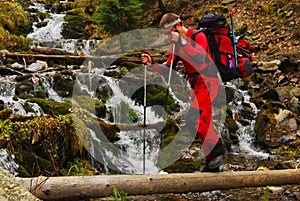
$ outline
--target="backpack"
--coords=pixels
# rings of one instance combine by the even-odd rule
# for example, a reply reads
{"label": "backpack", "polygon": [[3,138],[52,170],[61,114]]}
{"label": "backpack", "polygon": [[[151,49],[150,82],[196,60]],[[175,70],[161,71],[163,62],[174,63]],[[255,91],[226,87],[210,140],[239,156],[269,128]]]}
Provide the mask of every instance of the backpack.
{"label": "backpack", "polygon": [[[208,41],[210,53],[213,60],[220,73],[223,82],[227,82],[231,80],[235,79],[239,77],[248,77],[252,72],[252,68],[251,63],[249,58],[250,54],[249,47],[242,47],[239,50],[240,55],[244,55],[238,58],[238,66],[236,66],[233,43],[232,40],[225,16],[221,14],[217,14],[207,13],[199,20],[197,30],[193,34],[191,38],[193,47],[195,44],[195,39],[196,35],[200,32],[204,33]],[[245,40],[241,40],[239,45],[250,45]]]}

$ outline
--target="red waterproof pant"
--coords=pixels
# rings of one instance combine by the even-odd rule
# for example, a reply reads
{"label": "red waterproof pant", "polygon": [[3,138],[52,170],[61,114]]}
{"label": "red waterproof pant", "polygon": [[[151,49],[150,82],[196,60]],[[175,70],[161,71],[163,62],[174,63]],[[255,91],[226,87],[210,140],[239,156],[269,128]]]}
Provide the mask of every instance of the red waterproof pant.
{"label": "red waterproof pant", "polygon": [[204,152],[206,158],[209,159],[211,150],[212,150],[219,139],[219,137],[216,133],[213,126],[212,105],[211,97],[207,87],[204,83],[197,85],[197,83],[190,93],[191,97],[191,107],[187,116],[187,126],[193,136],[198,137],[201,139],[202,148]]}

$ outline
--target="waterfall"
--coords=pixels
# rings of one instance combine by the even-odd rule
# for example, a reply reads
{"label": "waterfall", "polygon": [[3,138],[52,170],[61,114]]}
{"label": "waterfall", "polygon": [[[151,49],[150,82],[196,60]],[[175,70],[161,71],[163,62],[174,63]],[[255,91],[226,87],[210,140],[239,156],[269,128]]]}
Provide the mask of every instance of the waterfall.
{"label": "waterfall", "polygon": [[[99,128],[94,129],[88,128],[90,132],[88,147],[85,147],[93,157],[96,160],[104,165],[106,170],[109,167],[123,173],[134,174],[142,174],[144,167],[146,173],[153,174],[157,173],[161,170],[155,165],[158,156],[160,141],[160,134],[154,129],[139,129],[137,124],[135,131],[121,130],[119,133],[120,140],[114,144],[110,144],[102,134]],[[139,117],[139,121],[136,123],[142,123],[144,112],[144,106],[136,105],[134,101],[123,93],[115,79],[94,73],[92,74],[86,74],[78,75],[77,80],[80,90],[88,93],[91,97],[95,97],[95,93],[93,91],[96,87],[91,85],[95,83],[95,79],[103,81],[103,79],[107,82],[113,91],[113,95],[106,103],[107,108],[110,108],[114,115],[113,122],[109,123],[125,124],[132,124],[135,122],[128,122],[128,119],[124,119],[122,114],[127,113],[130,107]],[[159,118],[151,108],[147,108],[146,111],[147,116],[146,121],[147,124],[152,124],[163,121]],[[145,133],[145,147],[143,145],[143,137]],[[144,157],[143,152],[145,148],[145,167],[144,166]],[[129,108],[124,108],[124,104],[121,103],[125,103]],[[77,91],[72,94],[76,96]],[[109,118],[105,120],[109,122]]]}
{"label": "waterfall", "polygon": [[[107,106],[111,108],[115,115],[115,118],[114,123],[125,123],[119,118],[121,118],[122,112],[121,108],[119,107],[121,102],[124,102],[128,104],[134,111],[138,113],[140,117],[144,116],[144,110],[143,106],[137,105],[135,103],[131,98],[126,96],[121,90],[116,81],[109,77],[105,77],[106,80],[110,87],[112,88],[113,92],[113,96],[108,100],[107,105]],[[157,116],[154,111],[152,111],[150,107],[147,107],[146,110],[147,119],[146,120],[146,124],[151,123],[149,124],[153,124],[164,121],[163,120],[163,119]],[[141,118],[140,119],[139,123],[143,123],[143,118]]]}
{"label": "waterfall", "polygon": [[[256,157],[265,159],[271,156],[267,153],[266,153],[253,147],[253,143],[255,139],[255,133],[254,129],[256,116],[257,116],[258,110],[255,104],[250,101],[250,96],[247,91],[245,91],[238,89],[238,83],[228,83],[227,86],[234,90],[234,99],[228,104],[231,109],[233,114],[233,118],[238,120],[236,122],[239,128],[237,131],[237,134],[239,142],[239,147],[236,147],[236,150],[240,149],[237,154],[241,154],[245,155],[249,157]],[[243,114],[243,109],[244,111],[247,106],[247,111],[252,118],[247,117],[247,115]]]}
{"label": "waterfall", "polygon": [[[66,23],[64,19],[65,14],[50,13],[50,11],[46,9],[43,4],[32,1],[33,6],[30,7],[36,9],[40,12],[47,13],[51,16],[43,20],[48,24],[43,27],[38,27],[36,26],[38,22],[33,23],[33,32],[28,34],[26,38],[33,38],[32,45],[36,45],[49,47],[54,48],[60,48],[65,50],[68,52],[73,52],[77,51],[79,53],[88,55],[92,49],[99,41],[94,39],[92,40],[65,39],[64,39],[61,33],[63,28],[64,23]],[[64,3],[68,1],[62,2],[59,3]],[[41,22],[40,18],[39,22]]]}
{"label": "waterfall", "polygon": [[[88,128],[90,136],[86,136],[90,144],[86,148],[93,158],[104,165],[105,171],[107,174],[110,168],[122,173],[135,174],[142,174],[145,167],[145,173],[156,174],[162,171],[156,165],[160,148],[160,133],[154,129],[143,129],[138,127],[135,131],[120,130],[119,134],[120,140],[113,144],[107,140],[99,127],[95,128]],[[108,118],[104,119],[107,123],[114,124],[143,124],[143,115],[146,115],[146,124],[155,124],[159,122],[164,122],[163,118],[155,114],[151,107],[146,107],[146,111],[144,114],[144,107],[136,103],[120,89],[118,80],[105,76],[95,71],[91,73],[79,73],[76,79],[78,85],[81,93],[72,95],[77,95],[88,94],[92,99],[97,99],[96,92],[95,80],[106,82],[111,88],[113,95],[105,102],[106,106],[111,112],[113,119]],[[81,40],[80,42],[76,39],[64,39],[61,33],[64,22],[65,14],[59,14],[49,13],[51,17],[44,20],[48,24],[44,27],[38,28],[34,22],[33,27],[33,32],[26,37],[33,39],[33,44],[51,47],[62,48],[68,51],[73,51],[77,50],[87,55],[98,41],[94,40]],[[233,84],[229,83],[227,86],[235,90],[235,97],[233,101],[229,103],[234,115],[242,117],[241,111],[246,104],[252,114],[251,119],[245,118],[243,122],[237,121],[239,128],[237,132],[239,140],[239,144],[236,148],[237,154],[244,154],[255,157],[267,158],[268,154],[262,152],[252,146],[255,135],[254,128],[255,120],[258,110],[254,104],[250,102],[250,97],[247,92],[239,89]],[[41,109],[35,104],[29,103],[35,112],[33,113],[27,113],[23,108],[24,101],[20,99],[17,101],[13,100],[14,94],[14,83],[2,79],[0,82],[0,94],[1,98],[5,103],[5,107],[13,109],[15,113],[22,115],[39,115],[43,114]],[[45,89],[48,93],[48,98],[60,102],[64,101],[51,87],[51,77],[45,77],[45,74],[39,74],[40,81]],[[189,107],[188,101],[181,101],[170,88],[170,93],[180,105],[182,109],[175,117],[181,117]],[[128,109],[132,109],[137,115],[140,118],[135,122],[123,116],[128,113]],[[34,3],[33,7],[42,12],[49,12],[42,4]],[[124,102],[127,108],[124,109]],[[144,139],[146,143],[144,147]],[[93,118],[96,118],[94,114]]]}
{"label": "waterfall", "polygon": [[60,40],[62,37],[61,33],[62,29],[62,26],[64,22],[64,18],[65,14],[50,14],[50,18],[44,20],[48,23],[47,24],[45,27],[37,28],[34,23],[33,28],[33,32],[27,35],[27,38],[31,38],[35,39],[36,42],[52,42],[56,40]]}

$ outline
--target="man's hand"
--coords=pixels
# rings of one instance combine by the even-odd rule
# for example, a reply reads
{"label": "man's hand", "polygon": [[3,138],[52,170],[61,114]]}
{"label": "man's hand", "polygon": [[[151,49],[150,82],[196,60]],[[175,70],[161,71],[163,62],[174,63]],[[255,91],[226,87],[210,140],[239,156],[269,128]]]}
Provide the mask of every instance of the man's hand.
{"label": "man's hand", "polygon": [[148,65],[148,66],[152,65],[152,59],[150,55],[146,54],[142,54],[141,57],[142,63]]}
{"label": "man's hand", "polygon": [[178,43],[179,41],[181,45],[185,45],[187,42],[185,38],[181,35],[180,34],[179,32],[171,32],[171,39],[173,43]]}
{"label": "man's hand", "polygon": [[174,31],[172,32],[171,33],[171,38],[172,42],[177,43],[179,40],[180,35],[179,32],[175,31],[177,32]]}

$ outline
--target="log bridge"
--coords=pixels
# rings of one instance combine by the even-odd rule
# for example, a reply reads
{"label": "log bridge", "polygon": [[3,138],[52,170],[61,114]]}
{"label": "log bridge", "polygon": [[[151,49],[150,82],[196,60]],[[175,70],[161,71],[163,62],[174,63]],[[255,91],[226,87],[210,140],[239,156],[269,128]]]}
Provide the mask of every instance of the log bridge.
{"label": "log bridge", "polygon": [[34,178],[19,178],[24,187],[31,191],[34,195],[43,200],[51,200],[64,199],[77,200],[87,198],[99,198],[113,195],[113,189],[116,188],[119,192],[123,191],[129,195],[143,195],[158,194],[175,193],[202,192],[216,190],[222,190],[249,187],[258,187],[280,185],[289,185],[293,184],[300,185],[300,169],[289,169],[287,170],[255,171],[241,171],[231,172],[209,173],[180,173],[170,174],[148,175],[109,175],[87,176],[53,177],[44,177],[42,176]]}

